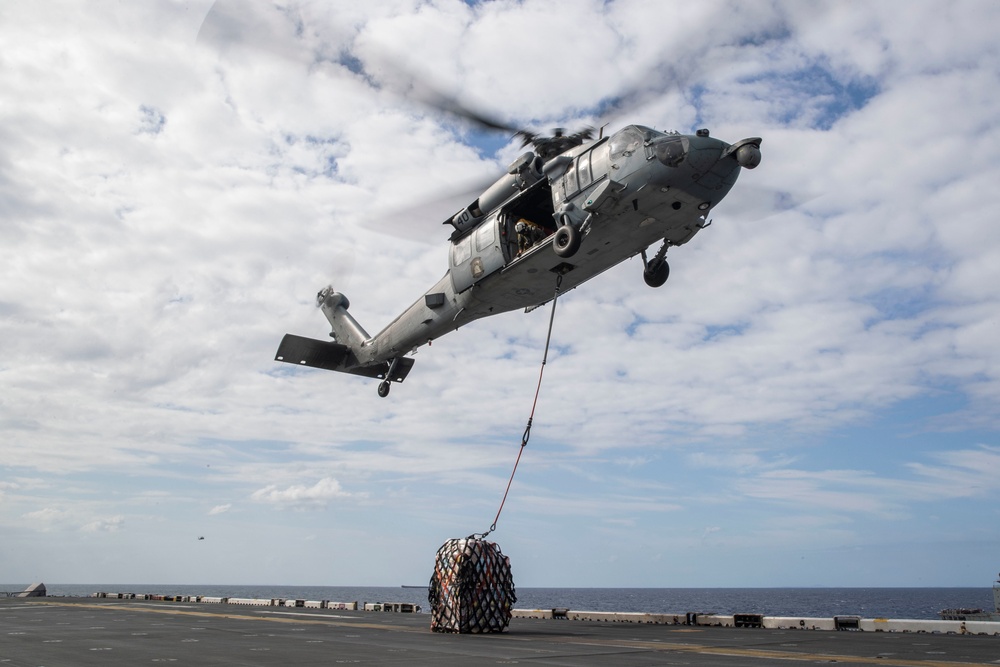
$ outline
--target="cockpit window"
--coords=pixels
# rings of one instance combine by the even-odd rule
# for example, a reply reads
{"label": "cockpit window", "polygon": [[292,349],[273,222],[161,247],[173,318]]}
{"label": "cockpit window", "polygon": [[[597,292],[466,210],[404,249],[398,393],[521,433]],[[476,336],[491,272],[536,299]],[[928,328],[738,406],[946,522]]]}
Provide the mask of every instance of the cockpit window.
{"label": "cockpit window", "polygon": [[651,151],[659,161],[668,166],[672,167],[676,167],[685,159],[687,152],[687,140],[678,135],[668,135],[656,139],[651,146]]}
{"label": "cockpit window", "polygon": [[633,154],[643,144],[643,137],[640,131],[634,126],[630,126],[623,129],[611,137],[609,144],[609,148],[611,160],[614,161]]}

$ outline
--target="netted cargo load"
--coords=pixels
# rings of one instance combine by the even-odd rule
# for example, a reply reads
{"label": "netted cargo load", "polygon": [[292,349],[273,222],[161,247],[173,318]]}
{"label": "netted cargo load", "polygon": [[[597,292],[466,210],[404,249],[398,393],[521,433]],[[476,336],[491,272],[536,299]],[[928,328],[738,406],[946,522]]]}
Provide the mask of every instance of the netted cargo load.
{"label": "netted cargo load", "polygon": [[509,624],[516,597],[509,561],[496,543],[471,537],[448,540],[437,552],[434,572],[430,581],[428,599],[431,606],[431,629],[436,632],[483,633],[503,632]]}

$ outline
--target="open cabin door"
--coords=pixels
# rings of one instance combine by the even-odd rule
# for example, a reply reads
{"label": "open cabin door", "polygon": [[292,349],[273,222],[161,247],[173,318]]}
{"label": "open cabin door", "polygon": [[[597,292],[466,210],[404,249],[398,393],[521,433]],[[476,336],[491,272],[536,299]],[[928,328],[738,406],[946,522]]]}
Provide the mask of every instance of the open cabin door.
{"label": "open cabin door", "polygon": [[[555,231],[554,212],[551,189],[547,180],[543,178],[504,204],[486,218],[475,230],[452,243],[450,249],[449,266],[455,292],[460,293],[514,261],[530,247],[542,241]],[[516,231],[518,221],[527,224],[532,232],[527,244],[523,235]]]}

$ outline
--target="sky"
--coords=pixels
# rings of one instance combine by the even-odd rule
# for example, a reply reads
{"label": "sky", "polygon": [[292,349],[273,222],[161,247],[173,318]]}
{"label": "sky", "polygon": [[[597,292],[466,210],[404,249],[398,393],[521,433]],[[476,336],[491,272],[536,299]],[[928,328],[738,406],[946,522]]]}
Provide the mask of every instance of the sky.
{"label": "sky", "polygon": [[0,3],[0,578],[17,583],[415,585],[430,579],[436,549],[448,539],[487,531],[496,515],[531,408],[549,320],[548,308],[482,319],[419,350],[410,376],[382,400],[372,380],[276,363],[273,356],[284,332],[325,339],[329,328],[313,297],[329,283],[350,297],[352,314],[373,334],[424,293],[446,270],[448,200],[500,175],[522,149],[509,135],[478,130],[413,99],[423,82],[509,124],[538,131],[636,123],[689,134],[702,127],[725,141],[762,136],[762,160],[712,212],[713,225],[668,254],[672,277],[660,290],[645,286],[636,257],[559,298],[533,429],[494,533],[520,587],[628,587],[989,586],[1000,566],[1000,50],[1000,5],[991,0],[891,3],[846,2],[436,1],[332,2],[12,2]]}

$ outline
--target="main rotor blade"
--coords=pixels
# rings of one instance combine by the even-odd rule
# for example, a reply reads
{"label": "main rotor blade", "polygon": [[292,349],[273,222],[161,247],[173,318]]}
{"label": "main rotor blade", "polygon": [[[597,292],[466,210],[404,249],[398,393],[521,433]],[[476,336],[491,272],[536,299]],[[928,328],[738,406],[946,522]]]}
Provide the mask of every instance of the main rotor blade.
{"label": "main rotor blade", "polygon": [[428,107],[471,122],[483,129],[487,130],[508,132],[512,134],[518,134],[524,132],[521,128],[487,115],[461,103],[456,99],[446,95],[432,86],[424,80],[415,91],[414,100]]}
{"label": "main rotor blade", "polygon": [[444,228],[440,225],[470,204],[490,186],[502,173],[487,178],[463,183],[452,190],[430,195],[412,203],[386,206],[374,210],[362,219],[361,226],[376,232],[413,241],[438,244],[453,231],[451,227]]}
{"label": "main rotor blade", "polygon": [[372,65],[372,70],[389,72],[389,75],[378,76],[363,68],[364,73],[369,81],[375,83],[381,88],[403,99],[469,122],[481,129],[489,131],[499,131],[517,134],[523,132],[521,128],[477,109],[444,92],[445,87],[434,82],[430,75],[421,73],[405,64],[401,58],[383,51],[377,54]]}

